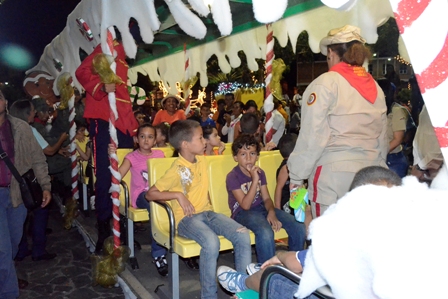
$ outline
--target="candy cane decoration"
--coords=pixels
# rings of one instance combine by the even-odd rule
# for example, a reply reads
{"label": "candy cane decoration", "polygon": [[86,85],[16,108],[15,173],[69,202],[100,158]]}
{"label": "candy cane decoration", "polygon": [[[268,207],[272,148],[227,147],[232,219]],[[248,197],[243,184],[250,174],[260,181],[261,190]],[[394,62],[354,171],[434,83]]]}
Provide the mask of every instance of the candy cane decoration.
{"label": "candy cane decoration", "polygon": [[68,103],[69,113],[69,119],[70,127],[69,131],[70,145],[71,171],[72,197],[76,200],[80,199],[79,198],[78,181],[79,169],[77,161],[76,148],[75,138],[76,132],[76,124],[74,120],[76,115],[74,106],[75,100],[75,95],[73,94]]}
{"label": "candy cane decoration", "polygon": [[[448,110],[446,98],[448,91],[448,23],[445,15],[448,10],[448,1],[438,1],[422,0],[418,1],[408,0],[390,0],[401,36],[406,45],[416,76],[419,86],[438,139],[445,162],[448,161]],[[425,56],[420,54],[425,52]],[[428,33],[426,37],[424,33]]]}
{"label": "candy cane decoration", "polygon": [[189,53],[187,52],[186,43],[184,43],[184,54],[185,64],[184,71],[185,69],[184,78],[184,89],[185,109],[185,115],[188,115],[190,111],[191,107],[190,94],[190,87],[189,78],[190,80],[189,71],[189,62],[190,64],[189,57]]}
{"label": "candy cane decoration", "polygon": [[266,135],[265,139],[266,143],[270,142],[272,138],[273,134],[273,125],[272,112],[274,108],[273,97],[270,84],[272,80],[272,64],[275,57],[274,52],[274,44],[272,24],[267,24],[266,27],[267,31],[266,44],[266,73],[265,84],[266,88],[264,104],[263,106],[266,114]]}
{"label": "candy cane decoration", "polygon": [[132,103],[136,102],[139,105],[143,105],[146,100],[146,93],[144,89],[137,86],[133,86],[128,78],[127,83],[128,93],[129,93],[131,100]]}
{"label": "candy cane decoration", "polygon": [[[110,165],[110,169],[112,177],[110,190],[113,203],[113,210],[112,212],[114,221],[113,222],[114,245],[117,249],[120,245],[120,214],[119,210],[120,202],[119,197],[121,176],[118,171],[118,158],[116,154],[109,155]],[[109,105],[110,107],[109,123],[110,143],[116,148],[118,148],[117,132],[115,126],[115,122],[118,117],[116,102],[115,91],[108,94]],[[103,52],[108,55],[114,56],[114,46],[115,32],[112,26],[107,29],[107,47],[103,47]],[[116,74],[116,64],[114,60],[110,66],[112,71]]]}

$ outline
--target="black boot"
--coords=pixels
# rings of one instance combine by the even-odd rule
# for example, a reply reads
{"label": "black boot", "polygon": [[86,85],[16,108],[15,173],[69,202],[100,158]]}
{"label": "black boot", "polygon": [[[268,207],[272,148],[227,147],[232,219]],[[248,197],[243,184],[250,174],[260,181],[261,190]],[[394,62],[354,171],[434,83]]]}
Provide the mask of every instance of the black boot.
{"label": "black boot", "polygon": [[103,221],[98,220],[98,237],[96,245],[95,252],[96,254],[100,254],[102,252],[104,240],[111,235],[110,223],[110,219],[107,220],[103,220]]}

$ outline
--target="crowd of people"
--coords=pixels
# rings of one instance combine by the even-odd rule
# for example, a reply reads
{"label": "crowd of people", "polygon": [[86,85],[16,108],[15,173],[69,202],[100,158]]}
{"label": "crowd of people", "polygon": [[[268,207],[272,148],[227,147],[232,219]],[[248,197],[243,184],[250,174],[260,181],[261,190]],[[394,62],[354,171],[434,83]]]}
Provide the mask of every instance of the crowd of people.
{"label": "crowd of people", "polygon": [[[118,116],[116,127],[119,147],[135,149],[122,160],[118,170],[121,176],[131,172],[131,206],[150,210],[149,201],[171,201],[178,235],[197,241],[202,248],[199,259],[189,259],[185,261],[189,267],[200,271],[201,298],[217,298],[217,285],[215,276],[219,251],[218,234],[233,242],[236,270],[221,267],[218,271],[218,280],[228,291],[237,292],[250,288],[258,291],[262,270],[270,264],[281,264],[299,273],[304,265],[307,231],[310,221],[320,216],[348,192],[362,169],[373,171],[359,184],[376,183],[372,181],[380,173],[384,181],[396,186],[410,171],[424,181],[430,180],[444,162],[439,150],[425,148],[431,126],[424,108],[415,140],[419,143],[413,147],[413,136],[406,133],[417,129],[411,113],[411,95],[409,90],[395,87],[392,102],[386,99],[392,81],[380,86],[362,66],[371,56],[358,27],[348,25],[333,30],[320,41],[321,52],[327,57],[329,71],[315,79],[301,95],[295,86],[293,98],[274,99],[272,140],[266,141],[264,110],[252,100],[241,102],[230,92],[214,103],[209,99],[187,114],[184,100],[176,95],[164,95],[160,89],[153,92],[152,111],[147,111],[132,103],[125,83],[103,83],[92,66],[95,56],[101,52],[100,45],[82,62],[76,72],[76,77],[85,90],[75,90],[76,108],[76,148],[79,161],[93,160],[95,165],[95,209],[98,231],[95,253],[101,255],[105,239],[111,235],[112,203],[109,192],[110,185],[109,156],[116,153],[117,147],[110,142],[108,93],[115,92]],[[24,228],[27,213],[22,203],[17,183],[5,164],[0,160],[0,192],[1,196],[0,223],[0,298],[18,298],[18,287],[26,284],[16,278],[13,261],[20,261],[30,255],[34,261],[51,260],[57,255],[45,250],[50,192],[56,192],[65,200],[71,196],[71,169],[68,134],[68,115],[66,110],[55,109],[42,99],[20,100],[13,103],[7,113],[7,101],[0,91],[0,144],[21,174],[32,167],[43,190],[44,204],[34,212],[30,222],[33,243],[30,251]],[[208,197],[206,155],[222,155],[226,148],[224,143],[231,143],[231,154],[237,163],[226,179],[227,196],[231,217],[212,212]],[[277,182],[274,198],[270,199],[265,173],[256,163],[261,151],[278,149],[284,159],[276,172]],[[167,173],[152,186],[148,186],[147,159],[165,157],[161,147],[172,147],[178,157]],[[307,187],[310,202],[304,223],[297,221],[289,204],[290,189]],[[162,276],[169,274],[165,248],[152,239],[151,255],[158,272]],[[122,82],[126,82],[128,68],[121,42],[115,41],[117,73]],[[288,234],[289,253],[276,254],[274,235],[282,227]],[[248,229],[255,233],[256,264],[252,262]],[[414,166],[410,169],[409,152],[414,147]],[[246,268],[252,275],[245,275]],[[284,285],[291,283],[282,279]]]}

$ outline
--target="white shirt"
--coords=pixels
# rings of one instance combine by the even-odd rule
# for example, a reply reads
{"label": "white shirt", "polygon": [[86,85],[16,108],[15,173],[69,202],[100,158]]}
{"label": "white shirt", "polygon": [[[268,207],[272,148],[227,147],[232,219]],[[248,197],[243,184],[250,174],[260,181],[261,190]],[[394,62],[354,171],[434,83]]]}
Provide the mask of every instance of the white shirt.
{"label": "white shirt", "polygon": [[222,127],[222,131],[221,131],[223,135],[228,135],[228,143],[232,143],[234,140],[234,134],[235,126],[240,120],[243,114],[241,114],[236,118],[235,119],[233,115],[230,117],[234,118],[230,123],[229,127],[228,125],[227,127],[227,123]]}
{"label": "white shirt", "polygon": [[285,119],[281,113],[276,109],[275,108],[272,112],[273,124],[273,129],[277,131],[276,132],[273,136],[271,141],[277,145],[281,137],[283,136],[285,128]]}

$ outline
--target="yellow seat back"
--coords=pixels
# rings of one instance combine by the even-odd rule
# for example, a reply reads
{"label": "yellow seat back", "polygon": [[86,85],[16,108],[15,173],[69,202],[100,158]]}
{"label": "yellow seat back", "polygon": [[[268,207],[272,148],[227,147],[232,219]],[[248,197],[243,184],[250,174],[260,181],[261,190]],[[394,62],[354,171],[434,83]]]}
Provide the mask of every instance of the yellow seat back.
{"label": "yellow seat back", "polygon": [[275,189],[277,184],[276,177],[276,173],[278,168],[283,160],[283,158],[277,150],[272,152],[261,152],[258,160],[258,164],[261,169],[265,172],[268,190],[270,195],[271,199],[274,200]]}
{"label": "yellow seat back", "polygon": [[206,156],[208,164],[208,172],[210,184],[209,189],[210,196],[212,205],[215,212],[223,214],[230,217],[231,213],[228,203],[228,195],[226,187],[226,179],[227,175],[237,164],[231,155],[221,155],[219,156]]}
{"label": "yellow seat back", "polygon": [[233,156],[232,151],[232,143],[225,143],[225,150],[223,151],[223,155],[228,155]]}
{"label": "yellow seat back", "polygon": [[280,154],[279,150],[274,150],[270,151],[262,151],[260,152],[260,156],[265,156],[275,154]]}
{"label": "yellow seat back", "polygon": [[[169,220],[166,212],[163,207],[150,201],[150,207],[151,213],[150,218],[152,227],[151,227],[153,236],[156,241],[164,246],[168,248],[169,246]],[[149,183],[150,187],[154,185],[156,181],[162,177],[171,166],[177,158],[164,158],[160,159],[148,159],[148,167]]]}
{"label": "yellow seat back", "polygon": [[166,158],[170,158],[173,157],[174,150],[175,149],[170,146],[166,147],[156,148],[153,148],[156,150],[160,150],[165,153],[164,154]]}
{"label": "yellow seat back", "polygon": [[[133,149],[117,149],[117,153],[116,153],[118,158],[119,164],[120,165],[123,163],[125,156],[129,153],[133,151]],[[125,194],[122,186],[120,184],[120,193],[119,197],[120,201],[120,211],[124,211],[123,212],[124,215],[125,199]],[[131,192],[130,188],[131,184],[131,174],[129,170],[128,173],[121,180],[125,182],[129,189],[129,192]]]}

